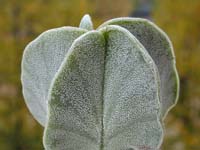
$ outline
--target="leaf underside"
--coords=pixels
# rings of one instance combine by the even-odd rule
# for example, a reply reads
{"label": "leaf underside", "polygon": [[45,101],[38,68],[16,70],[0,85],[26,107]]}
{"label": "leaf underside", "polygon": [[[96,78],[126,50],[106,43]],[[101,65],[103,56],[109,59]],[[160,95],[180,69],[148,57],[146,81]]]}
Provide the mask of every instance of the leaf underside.
{"label": "leaf underside", "polygon": [[146,49],[151,57],[152,57],[154,61],[157,66],[161,82],[160,89],[161,102],[162,112],[161,117],[164,119],[167,113],[176,103],[178,98],[179,88],[179,81],[178,76],[175,65],[175,58],[172,45],[166,34],[154,24],[151,22],[145,19],[135,18],[118,18],[116,19],[110,20],[101,25],[99,28],[101,28],[108,25],[118,25],[126,29],[134,35],[141,43]]}
{"label": "leaf underside", "polygon": [[153,61],[139,41],[128,31],[118,26],[108,26],[97,31],[91,31],[83,35],[74,41],[66,57],[52,83],[50,91],[48,120],[44,135],[44,145],[47,150],[129,150],[141,150],[145,147],[151,150],[155,150],[159,147],[162,140],[162,127],[159,120],[160,113],[159,92],[159,78]]}

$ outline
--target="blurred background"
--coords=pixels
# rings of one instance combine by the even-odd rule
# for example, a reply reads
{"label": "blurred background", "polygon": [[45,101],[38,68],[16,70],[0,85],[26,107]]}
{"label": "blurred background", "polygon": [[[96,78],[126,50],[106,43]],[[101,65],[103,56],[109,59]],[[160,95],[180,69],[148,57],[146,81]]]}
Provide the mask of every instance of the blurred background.
{"label": "blurred background", "polygon": [[43,150],[42,139],[43,129],[33,118],[26,107],[22,96],[20,78],[21,60],[24,47],[41,33],[48,29],[63,26],[78,26],[81,18],[85,13],[89,13],[92,17],[95,27],[107,20],[115,17],[128,16],[142,17],[150,19],[154,22],[168,34],[173,43],[177,60],[177,67],[180,77],[181,86],[180,97],[177,105],[168,115],[165,121],[166,126],[165,137],[161,150],[200,150],[200,0],[110,0],[0,0],[0,150]]}

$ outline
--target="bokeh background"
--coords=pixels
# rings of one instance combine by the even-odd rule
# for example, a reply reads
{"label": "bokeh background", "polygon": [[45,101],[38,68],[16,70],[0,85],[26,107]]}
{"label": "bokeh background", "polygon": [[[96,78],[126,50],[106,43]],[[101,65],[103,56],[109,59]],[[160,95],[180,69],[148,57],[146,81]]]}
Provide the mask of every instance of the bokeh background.
{"label": "bokeh background", "polygon": [[24,47],[41,33],[48,29],[63,26],[78,26],[81,18],[85,13],[89,13],[93,19],[95,27],[107,20],[115,17],[128,16],[144,17],[152,20],[164,30],[169,36],[173,43],[177,60],[177,66],[180,77],[181,88],[179,101],[177,105],[168,115],[165,121],[166,126],[165,133],[165,138],[162,146],[162,150],[200,150],[200,0],[121,0],[0,0],[0,150],[43,150],[42,139],[43,129],[33,118],[26,107],[22,96],[20,78],[21,60]]}

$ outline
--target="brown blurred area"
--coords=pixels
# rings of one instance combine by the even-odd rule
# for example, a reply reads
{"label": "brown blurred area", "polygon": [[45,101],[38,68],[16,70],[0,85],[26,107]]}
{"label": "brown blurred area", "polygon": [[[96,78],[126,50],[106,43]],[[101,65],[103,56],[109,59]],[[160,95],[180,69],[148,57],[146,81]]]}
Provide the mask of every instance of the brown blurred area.
{"label": "brown blurred area", "polygon": [[[134,0],[19,0],[0,0],[0,150],[43,150],[42,139],[43,129],[33,118],[29,112],[24,102],[21,89],[20,75],[21,69],[21,60],[24,47],[41,33],[49,29],[64,26],[78,26],[81,18],[85,13],[89,13],[93,19],[95,27],[107,20],[112,18],[124,16],[130,16],[138,7]],[[168,34],[173,43],[177,60],[177,66],[180,77],[181,85],[180,97],[178,103],[174,109],[170,111],[165,121],[166,128],[165,131],[165,137],[162,148],[164,150],[200,150],[200,16],[200,0],[194,0],[189,1],[185,0],[155,0],[151,9],[151,19]]]}

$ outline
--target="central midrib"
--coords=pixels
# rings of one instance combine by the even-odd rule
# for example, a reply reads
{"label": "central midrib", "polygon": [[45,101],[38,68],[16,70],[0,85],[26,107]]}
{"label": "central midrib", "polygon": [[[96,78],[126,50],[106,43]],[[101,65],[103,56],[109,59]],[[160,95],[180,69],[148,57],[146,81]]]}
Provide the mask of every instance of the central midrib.
{"label": "central midrib", "polygon": [[105,84],[105,75],[106,63],[107,49],[107,35],[105,32],[101,34],[105,35],[104,36],[105,41],[105,45],[104,48],[105,46],[104,53],[104,62],[103,66],[104,64],[103,71],[103,79],[102,84],[103,82],[102,87],[102,109],[101,124],[102,129],[101,132],[100,147],[100,150],[104,150],[104,135],[105,137],[104,128],[104,92],[105,86],[104,88]]}

